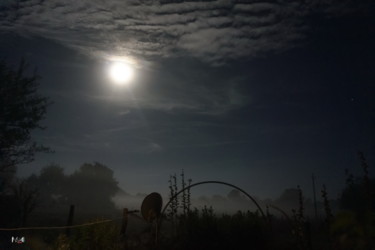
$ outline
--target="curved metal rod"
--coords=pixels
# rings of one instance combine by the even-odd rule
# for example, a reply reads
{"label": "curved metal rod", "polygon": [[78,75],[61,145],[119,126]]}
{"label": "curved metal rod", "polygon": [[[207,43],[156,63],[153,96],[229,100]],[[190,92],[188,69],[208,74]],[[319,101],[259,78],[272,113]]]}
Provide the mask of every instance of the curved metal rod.
{"label": "curved metal rod", "polygon": [[268,204],[270,205],[267,205],[271,208],[275,209],[276,210],[282,214],[287,220],[289,222],[291,222],[291,219],[290,218],[285,211],[280,208],[276,206]]}
{"label": "curved metal rod", "polygon": [[232,184],[220,181],[204,181],[202,182],[198,182],[190,185],[184,188],[178,192],[173,196],[172,196],[164,207],[160,215],[158,225],[160,225],[162,219],[166,209],[174,199],[178,197],[178,195],[182,193],[182,192],[195,186],[201,185],[204,184],[220,184],[232,187],[238,190],[247,196],[257,207],[261,214],[264,219],[266,219],[266,217],[263,211],[259,205],[256,201],[252,196],[242,189]]}

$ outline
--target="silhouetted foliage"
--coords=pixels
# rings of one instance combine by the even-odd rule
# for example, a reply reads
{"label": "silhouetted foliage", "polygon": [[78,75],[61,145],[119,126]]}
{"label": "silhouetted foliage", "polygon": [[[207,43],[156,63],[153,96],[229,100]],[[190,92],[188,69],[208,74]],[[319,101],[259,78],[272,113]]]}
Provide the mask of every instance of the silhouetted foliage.
{"label": "silhouetted foliage", "polygon": [[75,205],[79,211],[96,212],[100,214],[104,214],[108,212],[113,212],[115,208],[111,198],[119,189],[117,182],[114,178],[112,170],[105,166],[97,162],[93,164],[85,163],[76,171],[70,175],[65,175],[63,167],[56,165],[49,165],[42,169],[39,176],[35,175],[31,175],[27,180],[29,186],[38,190],[41,210],[47,210],[57,212],[66,212],[71,203]]}
{"label": "silhouetted foliage", "polygon": [[[110,249],[121,249],[120,238],[120,233],[119,235],[120,228],[116,224],[110,223],[105,223],[101,224],[97,224],[89,227],[84,227],[73,230],[72,235],[70,239],[66,238],[61,235],[58,242],[57,248],[64,244],[68,247],[64,249],[78,249],[76,250],[85,249],[95,250]],[[91,222],[95,222],[98,220],[94,220]]]}
{"label": "silhouetted foliage", "polygon": [[[179,202],[179,197],[175,197],[172,201],[169,209],[168,210],[168,216],[171,218],[169,219],[175,220],[176,217],[178,212]],[[177,177],[175,173],[174,175],[170,175],[169,184],[169,191],[170,191],[169,195],[169,199],[170,199],[176,195],[178,191],[177,181]]]}
{"label": "silhouetted foliage", "polygon": [[182,213],[178,218],[177,236],[163,239],[159,249],[267,249],[267,245],[265,227],[265,222],[261,216],[257,213],[239,211],[232,215],[225,214],[221,216],[216,215],[212,207],[205,206],[200,210],[194,207],[185,217]]}
{"label": "silhouetted foliage", "polygon": [[[356,213],[360,213],[364,211],[366,208],[368,200],[367,199],[367,195],[364,191],[364,189],[360,179],[356,179],[358,180],[351,186],[347,186],[343,191],[340,197],[340,205],[342,209],[345,209],[355,211]],[[375,211],[375,194],[374,196],[375,188],[375,179],[370,179],[369,182],[370,189],[372,194],[371,205],[371,209]]]}
{"label": "silhouetted foliage", "polygon": [[71,204],[75,204],[79,208],[97,211],[106,211],[114,209],[114,205],[110,199],[119,189],[116,181],[113,176],[113,171],[101,163],[96,162],[93,164],[85,163],[76,171],[68,177],[68,199]]}
{"label": "silhouetted foliage", "polygon": [[369,167],[363,154],[359,152],[359,158],[361,162],[361,166],[363,170],[363,177],[358,177],[356,178],[346,170],[347,180],[347,185],[341,194],[340,201],[340,205],[342,209],[350,210],[354,212],[359,215],[363,214],[366,210],[370,210],[375,211],[375,179],[371,179],[369,176]]}
{"label": "silhouetted foliage", "polygon": [[24,226],[28,220],[29,216],[34,210],[39,203],[38,190],[29,184],[27,180],[15,180],[10,186],[10,190],[6,195],[1,195],[0,210],[0,217],[1,225],[14,226]]}
{"label": "silhouetted foliage", "polygon": [[340,205],[342,210],[336,215],[334,220],[330,226],[331,234],[337,239],[334,243],[337,249],[374,249],[375,245],[375,180],[370,178],[369,177],[369,167],[363,154],[360,151],[359,158],[363,172],[363,178],[355,177],[346,170],[347,180],[347,185],[342,192],[340,199]]}
{"label": "silhouetted foliage", "polygon": [[21,226],[25,226],[28,218],[29,216],[33,211],[36,207],[38,203],[38,191],[36,188],[32,187],[28,184],[27,180],[19,180],[12,186],[13,192],[14,197],[16,201],[18,210],[19,212],[18,216],[21,220]]}
{"label": "silhouetted foliage", "polygon": [[14,172],[17,164],[23,163],[27,163],[34,160],[34,156],[36,152],[45,151],[49,149],[37,143],[31,138],[31,131],[37,129],[45,129],[40,125],[40,121],[45,117],[47,105],[49,104],[48,99],[38,94],[39,77],[34,70],[33,76],[26,76],[25,73],[27,66],[24,60],[22,60],[17,70],[11,68],[2,61],[0,63],[0,173],[3,177],[0,181],[4,182],[7,176],[7,172]]}
{"label": "silhouetted foliage", "polygon": [[68,178],[64,173],[64,169],[60,166],[52,164],[43,168],[40,172],[40,176],[32,175],[26,180],[30,186],[37,189],[39,193],[39,199],[42,207],[47,207],[50,209],[58,208],[56,207],[63,205],[67,205],[67,188],[69,184],[67,182]]}

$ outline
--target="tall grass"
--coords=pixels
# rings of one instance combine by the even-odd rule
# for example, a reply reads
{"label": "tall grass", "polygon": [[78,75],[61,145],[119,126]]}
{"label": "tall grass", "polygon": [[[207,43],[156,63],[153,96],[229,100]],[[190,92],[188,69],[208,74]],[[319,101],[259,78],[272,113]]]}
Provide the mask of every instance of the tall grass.
{"label": "tall grass", "polygon": [[[342,194],[341,199],[356,203],[356,198],[364,199],[356,204],[359,208],[355,206],[343,206],[339,212],[333,213],[331,200],[329,198],[327,187],[323,185],[321,192],[325,215],[324,220],[319,219],[312,220],[306,215],[303,192],[298,185],[298,205],[289,213],[273,206],[269,206],[281,211],[284,217],[278,217],[272,214],[272,210],[267,209],[267,221],[259,212],[239,211],[233,214],[217,214],[213,207],[205,206],[201,209],[191,208],[191,196],[189,188],[180,196],[172,200],[166,219],[161,230],[158,245],[150,245],[151,234],[149,228],[138,235],[129,234],[127,238],[127,249],[160,249],[166,250],[193,249],[216,249],[249,249],[266,250],[270,249],[283,250],[297,249],[304,250],[318,250],[322,249],[333,250],[370,250],[375,249],[374,238],[375,240],[374,181],[369,176],[369,167],[362,153],[359,157],[363,173],[363,178],[356,178],[346,170],[346,186]],[[114,223],[107,223],[72,230],[70,238],[62,234],[54,236],[54,240],[47,243],[35,240],[34,244],[46,249],[72,250],[79,249],[108,249],[113,250],[124,249],[125,244],[124,239],[120,238],[120,227]],[[191,185],[191,179],[185,182],[186,174],[182,171],[178,179],[176,174],[170,176],[169,181],[170,197],[175,197],[179,189],[179,184],[183,188]]]}

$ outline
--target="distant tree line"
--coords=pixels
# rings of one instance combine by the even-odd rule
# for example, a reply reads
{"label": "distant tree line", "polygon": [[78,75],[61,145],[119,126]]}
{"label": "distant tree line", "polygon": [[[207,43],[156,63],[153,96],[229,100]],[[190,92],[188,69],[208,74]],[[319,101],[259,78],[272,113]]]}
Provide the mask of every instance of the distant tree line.
{"label": "distant tree line", "polygon": [[25,179],[17,181],[17,185],[13,185],[13,192],[6,197],[7,203],[2,204],[1,209],[2,215],[0,215],[3,222],[7,220],[9,225],[25,225],[31,213],[35,210],[53,213],[67,213],[69,206],[74,205],[81,214],[90,214],[90,213],[103,215],[111,213],[115,211],[115,207],[111,199],[119,190],[118,183],[113,176],[113,172],[110,168],[100,163],[96,162],[94,163],[85,163],[79,169],[68,175],[64,173],[64,168],[58,165],[50,165],[45,167],[41,170],[39,175],[34,174]]}

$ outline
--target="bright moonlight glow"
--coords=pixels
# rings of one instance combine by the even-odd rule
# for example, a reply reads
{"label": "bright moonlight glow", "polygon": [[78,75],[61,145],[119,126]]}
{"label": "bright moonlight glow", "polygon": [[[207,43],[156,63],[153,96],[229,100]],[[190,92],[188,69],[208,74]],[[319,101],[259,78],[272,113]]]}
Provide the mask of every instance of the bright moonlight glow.
{"label": "bright moonlight glow", "polygon": [[122,62],[116,62],[111,65],[109,70],[109,74],[111,78],[116,84],[120,84],[120,85],[128,83],[133,77],[133,70],[130,65],[127,64]]}

